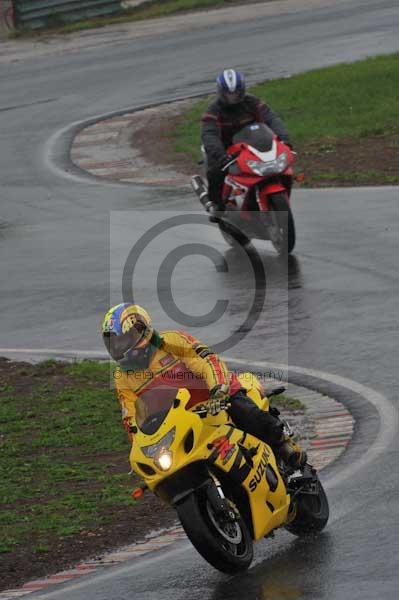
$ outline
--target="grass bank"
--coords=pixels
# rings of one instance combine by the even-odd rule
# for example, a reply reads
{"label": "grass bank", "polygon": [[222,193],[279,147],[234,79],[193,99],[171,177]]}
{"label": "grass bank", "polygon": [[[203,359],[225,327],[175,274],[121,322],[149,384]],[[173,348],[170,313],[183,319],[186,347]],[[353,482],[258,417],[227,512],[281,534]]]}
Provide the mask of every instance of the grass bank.
{"label": "grass bank", "polygon": [[34,536],[33,552],[47,552],[54,536],[64,537],[94,526],[98,527],[113,507],[130,503],[125,472],[129,469],[125,458],[119,465],[122,451],[127,452],[127,443],[120,426],[118,408],[109,385],[109,366],[93,363],[64,364],[48,361],[35,366],[3,363],[0,392],[1,455],[0,459],[1,495],[1,526],[0,553],[11,552]]}
{"label": "grass bank", "polygon": [[[299,156],[298,169],[306,172],[308,185],[360,185],[399,184],[399,53],[317,70],[287,78],[267,81],[250,89],[250,93],[259,96],[283,118]],[[200,142],[200,116],[210,100],[206,98],[197,103],[187,112],[181,115],[174,127],[169,133],[175,152],[177,162],[188,156],[193,166],[198,159],[198,150]]]}
{"label": "grass bank", "polygon": [[[59,570],[77,561],[142,538],[150,531],[171,524],[175,517],[173,511],[165,506],[153,495],[147,493],[139,503],[132,499],[131,492],[138,480],[129,473],[129,445],[126,434],[121,425],[120,410],[112,385],[112,375],[110,365],[87,361],[72,364],[54,361],[48,361],[34,365],[0,359],[0,589],[10,588],[21,582]],[[300,410],[304,407],[295,399],[280,396],[274,400],[290,412]]]}

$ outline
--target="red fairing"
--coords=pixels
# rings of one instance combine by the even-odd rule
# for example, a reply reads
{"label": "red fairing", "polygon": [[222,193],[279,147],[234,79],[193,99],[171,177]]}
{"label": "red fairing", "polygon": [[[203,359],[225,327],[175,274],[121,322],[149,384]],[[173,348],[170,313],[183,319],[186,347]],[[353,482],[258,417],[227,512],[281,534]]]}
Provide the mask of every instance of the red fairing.
{"label": "red fairing", "polygon": [[[241,219],[250,220],[250,212],[254,209],[249,206],[249,197],[252,189],[256,188],[256,200],[261,211],[269,211],[268,195],[284,191],[289,199],[293,175],[292,165],[294,160],[294,155],[290,148],[274,135],[272,149],[266,152],[260,152],[245,142],[235,143],[226,150],[231,155],[237,155],[235,166],[226,177],[223,190],[223,199],[226,204],[239,207],[241,212]],[[286,168],[282,171],[273,172],[272,167],[267,173],[255,172],[257,162],[262,165],[271,164],[280,158],[284,158],[284,153],[286,158]]]}
{"label": "red fairing", "polygon": [[[239,245],[245,247],[253,240],[257,239],[270,241],[281,257],[291,253],[295,245],[295,223],[290,204],[290,197],[294,181],[300,182],[304,178],[294,177],[293,165],[296,154],[287,143],[282,142],[265,122],[253,121],[244,126],[233,137],[235,143],[227,148],[228,159],[222,168],[224,179],[221,198],[209,203],[205,201],[206,189],[206,182],[198,175],[192,177],[192,186],[201,203],[210,214],[209,220],[218,224],[219,229],[225,241],[232,247]],[[215,187],[214,192],[221,192]]]}

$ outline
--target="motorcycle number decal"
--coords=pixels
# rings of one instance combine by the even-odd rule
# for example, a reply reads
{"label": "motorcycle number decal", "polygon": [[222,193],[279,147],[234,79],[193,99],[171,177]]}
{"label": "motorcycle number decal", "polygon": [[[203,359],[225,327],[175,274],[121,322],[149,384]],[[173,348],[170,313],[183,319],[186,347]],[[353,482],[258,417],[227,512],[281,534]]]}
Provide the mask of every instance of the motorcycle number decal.
{"label": "motorcycle number decal", "polygon": [[262,455],[262,457],[254,477],[250,480],[249,484],[249,488],[251,492],[255,491],[262,478],[265,473],[266,468],[268,463],[268,456],[269,456],[266,450],[267,449],[265,449]]}
{"label": "motorcycle number decal", "polygon": [[230,459],[234,453],[235,449],[235,444],[230,444],[228,438],[225,436],[221,436],[223,437],[218,438],[213,441],[213,445],[216,449],[218,455],[222,461],[223,464],[226,464]]}

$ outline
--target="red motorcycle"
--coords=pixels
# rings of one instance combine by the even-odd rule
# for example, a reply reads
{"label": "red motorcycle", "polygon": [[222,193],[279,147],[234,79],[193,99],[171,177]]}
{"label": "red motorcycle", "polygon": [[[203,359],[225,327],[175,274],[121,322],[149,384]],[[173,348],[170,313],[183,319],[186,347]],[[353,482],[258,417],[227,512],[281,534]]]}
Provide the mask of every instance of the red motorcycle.
{"label": "red motorcycle", "polygon": [[[253,239],[270,240],[280,255],[288,254],[293,250],[295,243],[295,227],[290,205],[290,196],[294,178],[292,167],[295,155],[289,146],[280,141],[271,129],[262,123],[254,123],[245,127],[233,137],[233,143],[226,151],[233,159],[222,168],[226,173],[222,195],[222,203],[225,210],[220,212],[215,219],[224,238],[232,246],[236,244],[246,245]],[[206,181],[197,174],[191,181],[194,191],[205,206],[208,199]]]}

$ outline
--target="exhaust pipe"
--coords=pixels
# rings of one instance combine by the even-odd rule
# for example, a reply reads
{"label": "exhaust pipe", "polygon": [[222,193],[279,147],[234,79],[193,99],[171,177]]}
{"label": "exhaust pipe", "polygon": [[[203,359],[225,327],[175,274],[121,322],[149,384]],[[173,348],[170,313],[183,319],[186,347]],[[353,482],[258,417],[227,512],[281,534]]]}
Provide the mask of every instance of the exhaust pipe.
{"label": "exhaust pipe", "polygon": [[202,205],[206,208],[209,201],[208,194],[207,186],[203,178],[199,175],[194,175],[191,179],[191,185],[195,193],[198,197]]}

